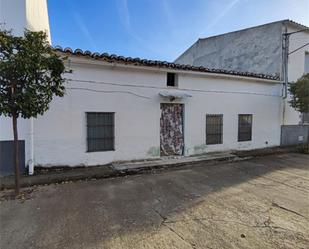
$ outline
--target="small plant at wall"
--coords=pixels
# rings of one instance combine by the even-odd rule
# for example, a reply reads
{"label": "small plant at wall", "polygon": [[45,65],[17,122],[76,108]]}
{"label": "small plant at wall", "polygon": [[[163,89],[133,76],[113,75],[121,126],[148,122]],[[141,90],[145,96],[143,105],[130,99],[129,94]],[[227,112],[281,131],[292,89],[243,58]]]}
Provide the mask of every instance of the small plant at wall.
{"label": "small plant at wall", "polygon": [[15,182],[15,195],[19,195],[20,189],[19,157],[17,121],[19,117],[27,119],[41,115],[48,110],[50,102],[52,101],[53,96],[63,97],[65,92],[63,73],[65,73],[64,59],[54,52],[47,40],[47,35],[43,32],[33,32],[25,30],[23,37],[17,37],[13,35],[11,31],[0,30],[0,114],[12,118],[12,122],[14,138],[14,160]]}
{"label": "small plant at wall", "polygon": [[[309,73],[308,73],[304,75],[294,83],[290,84],[289,91],[291,95],[291,99],[289,103],[293,108],[302,113],[308,113],[309,111]],[[307,145],[302,146],[301,151],[304,152],[309,153],[309,135],[308,133]]]}

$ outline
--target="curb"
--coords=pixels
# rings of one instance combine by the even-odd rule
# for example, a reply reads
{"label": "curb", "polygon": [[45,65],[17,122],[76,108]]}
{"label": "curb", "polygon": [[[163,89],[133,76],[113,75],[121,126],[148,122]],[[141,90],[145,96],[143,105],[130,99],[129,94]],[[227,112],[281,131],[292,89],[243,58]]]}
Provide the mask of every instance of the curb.
{"label": "curb", "polygon": [[[220,158],[210,159],[205,158],[204,160],[194,161],[195,160],[190,161],[171,163],[149,166],[141,166],[136,168],[117,170],[112,166],[108,165],[103,166],[99,166],[95,168],[85,168],[79,171],[73,169],[67,172],[62,172],[47,174],[28,176],[22,176],[20,180],[20,188],[28,187],[40,185],[43,185],[73,181],[73,182],[82,180],[99,179],[122,177],[132,175],[155,173],[157,171],[170,170],[174,170],[186,166],[203,163],[207,163],[208,166],[217,164],[225,162],[234,162],[246,160],[253,158],[251,157],[246,157],[228,156]],[[14,179],[13,175],[12,176],[0,178],[0,190],[10,189],[14,188]]]}

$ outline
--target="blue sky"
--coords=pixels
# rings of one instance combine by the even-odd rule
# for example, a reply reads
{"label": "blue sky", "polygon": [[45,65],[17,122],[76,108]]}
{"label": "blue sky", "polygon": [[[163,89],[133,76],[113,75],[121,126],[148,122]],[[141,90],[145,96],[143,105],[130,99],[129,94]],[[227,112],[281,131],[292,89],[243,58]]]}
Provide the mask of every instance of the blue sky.
{"label": "blue sky", "polygon": [[309,26],[309,0],[87,0],[49,0],[48,3],[52,40],[53,45],[60,45],[64,47],[78,48],[91,51],[113,53],[126,56],[172,61],[190,46],[199,38],[224,33],[283,19],[290,19],[303,24]]}

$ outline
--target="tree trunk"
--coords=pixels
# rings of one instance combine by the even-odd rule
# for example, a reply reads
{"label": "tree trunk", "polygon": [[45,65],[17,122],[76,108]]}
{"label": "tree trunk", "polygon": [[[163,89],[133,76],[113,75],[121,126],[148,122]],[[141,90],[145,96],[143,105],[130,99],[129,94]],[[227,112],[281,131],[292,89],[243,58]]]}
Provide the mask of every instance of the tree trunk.
{"label": "tree trunk", "polygon": [[19,152],[18,139],[17,120],[17,115],[15,111],[12,116],[13,125],[14,139],[14,161],[15,179],[15,196],[18,196],[20,192],[20,181],[19,162]]}

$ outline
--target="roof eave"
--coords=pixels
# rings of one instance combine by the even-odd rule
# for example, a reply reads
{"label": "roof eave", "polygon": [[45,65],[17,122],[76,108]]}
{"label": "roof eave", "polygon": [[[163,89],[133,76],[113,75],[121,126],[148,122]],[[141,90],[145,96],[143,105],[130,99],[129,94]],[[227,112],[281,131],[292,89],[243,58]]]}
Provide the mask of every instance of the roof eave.
{"label": "roof eave", "polygon": [[238,75],[225,73],[207,72],[203,72],[196,70],[191,70],[185,69],[185,70],[174,68],[170,68],[162,66],[158,66],[140,65],[120,63],[116,61],[111,62],[102,60],[98,60],[91,57],[78,56],[74,55],[69,55],[71,65],[74,64],[85,65],[85,64],[89,65],[93,65],[109,67],[113,68],[117,67],[119,68],[132,69],[136,70],[138,69],[150,71],[163,72],[175,72],[175,73],[188,75],[189,74],[194,75],[205,76],[215,78],[225,78],[243,80],[248,80],[257,82],[279,83],[281,84],[281,81],[278,79],[256,77],[245,75]]}

